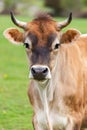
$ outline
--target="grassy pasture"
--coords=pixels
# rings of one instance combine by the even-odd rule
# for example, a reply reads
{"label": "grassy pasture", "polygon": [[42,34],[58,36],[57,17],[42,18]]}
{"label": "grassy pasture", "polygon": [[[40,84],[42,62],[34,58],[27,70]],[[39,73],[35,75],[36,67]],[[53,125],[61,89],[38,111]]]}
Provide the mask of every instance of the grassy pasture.
{"label": "grassy pasture", "polygon": [[[32,119],[32,108],[30,104],[28,99],[27,92],[29,81],[28,76],[29,70],[26,56],[25,49],[23,46],[16,46],[12,44],[9,43],[3,36],[3,31],[8,28],[11,27],[15,27],[11,21],[9,16],[0,16],[0,130],[33,130],[32,123],[31,125]],[[87,33],[87,20],[85,19],[73,19],[72,23],[66,28],[66,30],[69,28],[75,28],[79,30],[83,33]],[[18,17],[20,20],[25,21],[30,21],[31,19],[32,18],[24,17]],[[59,17],[59,21],[64,19],[60,19]]]}

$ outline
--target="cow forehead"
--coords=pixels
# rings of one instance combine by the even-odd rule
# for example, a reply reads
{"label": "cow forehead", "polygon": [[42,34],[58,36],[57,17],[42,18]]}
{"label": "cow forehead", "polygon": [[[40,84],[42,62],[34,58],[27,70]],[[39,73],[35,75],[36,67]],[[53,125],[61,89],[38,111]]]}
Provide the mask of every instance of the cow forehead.
{"label": "cow forehead", "polygon": [[37,42],[38,40],[38,45],[44,45],[48,43],[49,41],[49,43],[54,41],[52,40],[56,40],[55,39],[58,34],[58,32],[56,28],[56,22],[55,21],[47,20],[36,20],[31,22],[27,25],[27,29],[26,33],[27,31],[26,35],[27,33],[26,37],[29,37],[31,41]]}
{"label": "cow forehead", "polygon": [[56,22],[52,20],[46,20],[40,19],[42,20],[37,19],[39,20],[33,20],[33,21],[29,23],[29,30],[31,27],[32,30],[36,29],[38,31],[42,33],[49,31],[55,31],[56,27]]}
{"label": "cow forehead", "polygon": [[53,24],[53,27],[56,23],[56,21],[55,21],[51,18],[46,17],[48,16],[44,16],[40,15],[42,16],[35,18],[37,19],[33,19],[30,23],[29,21],[28,26],[30,24],[36,26],[34,25],[39,25],[41,27],[44,25],[48,25],[48,24],[52,26]]}

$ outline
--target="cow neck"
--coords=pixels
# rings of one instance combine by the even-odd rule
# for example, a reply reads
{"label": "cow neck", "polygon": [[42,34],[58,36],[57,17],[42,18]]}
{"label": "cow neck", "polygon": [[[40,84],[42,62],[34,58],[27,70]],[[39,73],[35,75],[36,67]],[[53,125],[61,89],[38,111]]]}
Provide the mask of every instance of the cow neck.
{"label": "cow neck", "polygon": [[39,82],[35,81],[35,85],[40,95],[40,97],[42,101],[43,102],[45,98],[44,97],[45,95],[47,102],[51,102],[53,99],[53,95],[54,91],[53,90],[52,79],[49,79],[42,82]]}
{"label": "cow neck", "polygon": [[50,120],[49,116],[50,112],[49,114],[50,108],[49,107],[49,103],[52,97],[51,98],[52,95],[50,94],[54,93],[50,90],[49,91],[50,87],[49,89],[50,85],[50,80],[45,80],[47,81],[39,82],[36,81],[36,86],[39,92],[41,101],[43,106],[43,110],[45,111],[43,111],[46,116],[47,121],[49,125],[50,130],[52,130],[52,125],[50,124]]}

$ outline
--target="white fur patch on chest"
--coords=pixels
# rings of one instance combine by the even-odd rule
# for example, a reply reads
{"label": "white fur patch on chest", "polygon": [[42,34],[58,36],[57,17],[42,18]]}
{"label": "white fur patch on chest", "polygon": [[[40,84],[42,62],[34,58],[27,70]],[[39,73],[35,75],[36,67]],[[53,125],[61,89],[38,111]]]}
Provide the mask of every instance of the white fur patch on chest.
{"label": "white fur patch on chest", "polygon": [[60,129],[61,130],[67,127],[68,121],[68,117],[63,116],[58,114],[59,113],[52,113],[51,111],[47,117],[46,113],[43,111],[39,110],[36,117],[37,117],[37,121],[38,121],[40,127],[44,129],[46,128],[47,129],[52,130],[56,128],[56,129]]}
{"label": "white fur patch on chest", "polygon": [[53,126],[51,127],[55,128],[60,129],[60,130],[65,129],[68,123],[68,118],[65,116],[61,115],[57,113],[55,114],[56,113],[52,113],[51,116],[51,122]]}
{"label": "white fur patch on chest", "polygon": [[[42,130],[46,129],[47,130],[55,130],[59,129],[61,130],[66,128],[68,123],[68,118],[69,117],[65,116],[64,112],[66,108],[65,109],[64,104],[62,98],[57,97],[58,99],[57,104],[55,104],[51,107],[53,108],[50,108],[50,102],[49,98],[48,87],[47,89],[48,86],[44,88],[45,87],[40,87],[36,86],[40,95],[41,100],[43,107],[42,109],[38,108],[36,112],[36,121],[37,119],[39,129]],[[58,111],[56,107],[58,107],[59,110]],[[51,89],[50,90],[51,92]]]}

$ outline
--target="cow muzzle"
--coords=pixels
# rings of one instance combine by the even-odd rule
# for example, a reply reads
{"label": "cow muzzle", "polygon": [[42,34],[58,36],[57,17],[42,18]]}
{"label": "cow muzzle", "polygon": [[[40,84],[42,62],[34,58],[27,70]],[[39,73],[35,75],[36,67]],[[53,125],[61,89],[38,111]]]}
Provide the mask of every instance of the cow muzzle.
{"label": "cow muzzle", "polygon": [[39,81],[49,79],[51,78],[50,70],[48,66],[42,65],[33,65],[30,70],[30,76],[29,77]]}

